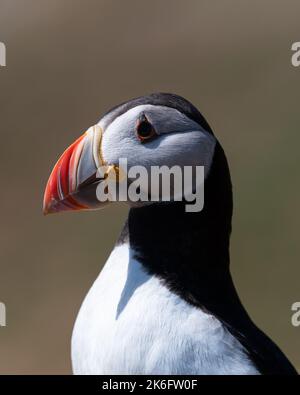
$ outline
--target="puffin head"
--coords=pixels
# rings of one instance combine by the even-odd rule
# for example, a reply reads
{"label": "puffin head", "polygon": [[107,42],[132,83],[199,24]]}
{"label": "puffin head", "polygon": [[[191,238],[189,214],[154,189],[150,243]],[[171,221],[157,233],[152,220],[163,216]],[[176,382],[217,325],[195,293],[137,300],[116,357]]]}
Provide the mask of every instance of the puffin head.
{"label": "puffin head", "polygon": [[204,117],[190,102],[179,96],[167,93],[156,93],[134,99],[119,105],[106,113],[97,124],[91,127],[69,147],[64,152],[54,167],[47,184],[45,192],[43,209],[45,214],[73,210],[88,210],[101,208],[105,203],[99,200],[97,190],[104,181],[111,178],[118,182],[122,179],[122,170],[119,165],[121,159],[126,158],[128,169],[139,165],[148,170],[153,166],[166,166],[170,168],[174,166],[204,166],[204,178],[206,179],[210,171],[214,157],[217,141]]}

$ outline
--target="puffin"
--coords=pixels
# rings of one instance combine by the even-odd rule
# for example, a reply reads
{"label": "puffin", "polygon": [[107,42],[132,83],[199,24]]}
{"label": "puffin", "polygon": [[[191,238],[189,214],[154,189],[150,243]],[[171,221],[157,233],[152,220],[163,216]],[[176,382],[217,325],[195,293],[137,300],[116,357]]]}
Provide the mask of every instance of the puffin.
{"label": "puffin", "polygon": [[[113,168],[116,183],[120,182],[119,158],[126,158],[129,166],[144,166],[147,170],[154,166],[202,166],[204,170],[204,203],[201,210],[193,212],[186,210],[186,199],[176,199],[136,202],[128,198],[128,217],[112,251],[98,277],[93,284],[82,304],[74,326],[71,344],[73,374],[117,375],[296,375],[296,370],[276,344],[254,324],[239,299],[230,271],[230,256],[229,251],[233,205],[232,186],[228,163],[223,149],[205,118],[195,106],[181,96],[169,93],[153,93],[124,102],[105,113],[97,124],[91,127],[68,148],[64,152],[52,170],[45,190],[43,208],[44,214],[67,211],[96,210],[113,203],[100,201],[96,189],[109,178]],[[100,167],[106,169],[100,178],[96,175]]]}

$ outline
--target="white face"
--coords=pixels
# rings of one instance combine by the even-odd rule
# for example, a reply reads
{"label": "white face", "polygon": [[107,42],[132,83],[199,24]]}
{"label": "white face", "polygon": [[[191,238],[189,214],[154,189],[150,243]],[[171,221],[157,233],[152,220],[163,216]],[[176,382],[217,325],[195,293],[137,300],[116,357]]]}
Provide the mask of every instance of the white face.
{"label": "white face", "polygon": [[[150,105],[140,105],[129,110],[118,117],[106,127],[107,120],[106,116],[98,123],[104,131],[102,142],[102,154],[105,161],[109,164],[118,164],[119,158],[126,158],[128,162],[128,167],[141,165],[147,168],[151,166],[160,166],[165,165],[171,167],[175,165],[184,166],[204,166],[205,170],[205,176],[208,173],[213,157],[216,140],[213,135],[201,128],[201,126],[177,110],[169,107]],[[144,115],[155,131],[155,136],[148,140],[141,141],[137,135],[137,125],[140,119]]]}

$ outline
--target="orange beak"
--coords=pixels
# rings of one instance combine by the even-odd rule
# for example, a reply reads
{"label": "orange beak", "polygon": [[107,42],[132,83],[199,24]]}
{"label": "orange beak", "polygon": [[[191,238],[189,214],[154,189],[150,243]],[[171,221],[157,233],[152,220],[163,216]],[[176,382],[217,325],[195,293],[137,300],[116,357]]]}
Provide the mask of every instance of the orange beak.
{"label": "orange beak", "polygon": [[97,125],[92,127],[79,138],[69,147],[64,152],[54,167],[47,183],[44,196],[43,210],[44,214],[54,213],[63,211],[84,210],[96,209],[104,205],[97,199],[96,192],[96,187],[102,179],[97,179],[97,169],[101,166],[105,165],[101,152],[102,129]]}

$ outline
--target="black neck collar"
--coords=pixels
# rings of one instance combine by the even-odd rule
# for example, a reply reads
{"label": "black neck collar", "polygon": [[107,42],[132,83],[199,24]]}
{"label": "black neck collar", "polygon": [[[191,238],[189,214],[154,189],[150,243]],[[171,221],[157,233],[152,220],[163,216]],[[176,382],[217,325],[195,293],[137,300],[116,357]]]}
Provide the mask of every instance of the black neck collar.
{"label": "black neck collar", "polygon": [[201,212],[193,213],[185,212],[185,202],[159,203],[130,210],[128,221],[130,243],[135,251],[137,259],[142,263],[148,272],[156,275],[166,282],[170,289],[178,294],[190,303],[210,311],[221,318],[224,313],[224,304],[233,303],[237,298],[231,280],[229,269],[229,241],[231,229],[232,205],[232,197],[230,176],[225,156],[221,146],[217,143],[213,162],[205,184],[205,197],[204,208]]}

